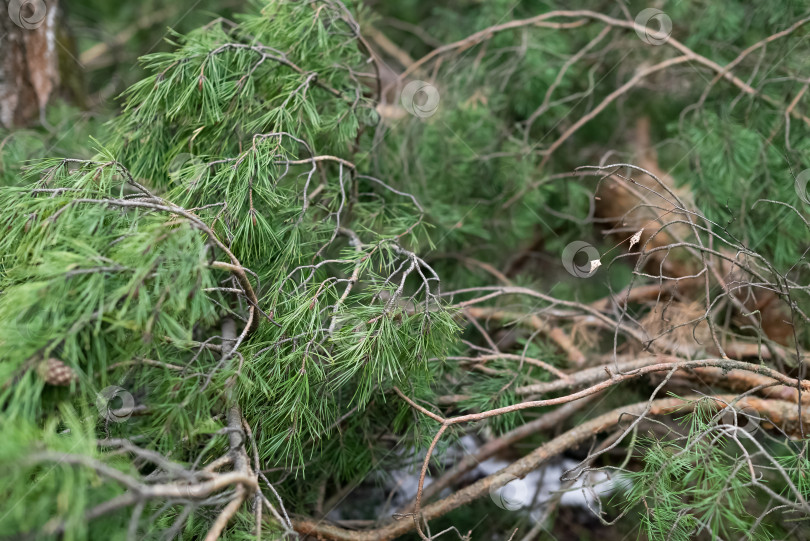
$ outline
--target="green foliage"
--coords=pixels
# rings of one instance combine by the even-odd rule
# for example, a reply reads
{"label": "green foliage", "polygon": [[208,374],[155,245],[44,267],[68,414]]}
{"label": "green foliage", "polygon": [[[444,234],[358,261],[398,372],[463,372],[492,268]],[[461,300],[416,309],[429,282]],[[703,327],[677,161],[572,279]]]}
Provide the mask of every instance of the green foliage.
{"label": "green foliage", "polygon": [[[625,473],[630,489],[622,495],[625,509],[642,509],[638,516],[650,540],[678,539],[689,540],[704,532],[714,539],[742,536],[746,539],[775,539],[787,534],[782,527],[761,519],[762,514],[768,512],[767,502],[775,492],[766,493],[762,486],[754,486],[752,476],[767,476],[770,490],[781,492],[787,502],[797,497],[788,489],[792,485],[798,487],[803,498],[806,490],[805,468],[806,462],[798,446],[790,444],[769,445],[775,458],[773,464],[761,464],[757,457],[762,455],[762,445],[752,443],[754,438],[737,425],[743,425],[741,413],[717,413],[711,400],[697,402],[693,413],[686,414],[680,420],[687,436],[677,439],[650,437],[641,439],[639,457],[643,464],[642,470]],[[785,478],[772,466],[781,462]]]}
{"label": "green foliage", "polygon": [[[96,451],[92,437],[126,437],[186,465],[210,463],[227,449],[223,399],[235,383],[234,398],[254,432],[261,463],[297,470],[296,478],[350,480],[397,458],[379,437],[396,421],[403,436],[416,429],[421,435],[407,445],[421,444],[431,427],[389,405],[392,385],[425,394],[458,327],[436,295],[440,282],[422,260],[403,246],[428,236],[416,201],[374,178],[362,175],[350,161],[356,139],[376,115],[360,84],[345,67],[364,62],[355,42],[331,31],[333,25],[347,25],[337,8],[326,9],[315,22],[308,3],[272,3],[234,25],[220,21],[185,35],[173,34],[176,50],[143,58],[148,76],[127,91],[124,111],[109,124],[110,133],[91,161],[49,159],[33,164],[25,186],[3,191],[0,337],[4,423],[30,427],[8,452],[22,456],[34,449],[50,449],[68,407],[94,403],[106,385],[122,386],[144,412],[118,424],[93,415],[83,421],[85,453],[113,467],[138,472],[135,462]],[[102,520],[74,529],[86,510],[112,496],[109,487],[95,492],[86,470],[65,465],[39,489],[84,496],[41,502],[36,510],[5,515],[1,530],[31,532],[48,520],[67,521],[75,539],[113,531],[124,524]],[[218,342],[222,317],[241,321],[247,337],[239,346],[237,362],[226,363],[206,344]],[[35,368],[48,358],[58,358],[77,375],[68,388],[52,393],[37,377]],[[248,316],[250,296],[237,297],[227,264],[245,267],[256,291],[257,311]],[[148,504],[144,513],[154,514],[154,526],[168,528],[182,513],[182,505]],[[213,518],[206,512],[188,520],[182,535],[195,539]],[[35,464],[17,473],[40,481],[42,466]],[[285,496],[301,492],[291,481],[279,487]],[[6,484],[4,498],[24,497]],[[248,335],[247,317],[257,318],[258,326]],[[341,418],[348,412],[358,412],[347,424]]]}
{"label": "green foliage", "polygon": [[[427,409],[449,397],[448,415],[492,409],[526,400],[517,387],[553,379],[540,362],[566,369],[565,351],[525,321],[548,308],[561,319],[575,310],[531,297],[493,297],[491,309],[505,312],[494,337],[459,332],[465,316],[441,292],[503,282],[575,301],[597,300],[637,279],[613,238],[601,238],[602,219],[593,210],[597,178],[570,174],[579,165],[634,161],[633,119],[651,118],[661,166],[694,195],[697,211],[715,223],[714,233],[749,247],[798,283],[806,283],[805,247],[810,239],[792,178],[810,161],[806,125],[796,119],[785,132],[782,92],[758,66],[779,63],[788,81],[808,72],[807,54],[788,54],[807,33],[774,43],[741,65],[756,96],[720,80],[703,96],[714,72],[692,71],[644,81],[554,147],[556,140],[642,67],[672,57],[672,50],[645,46],[627,29],[613,28],[601,43],[598,23],[563,29],[541,25],[503,31],[411,74],[436,84],[442,104],[430,118],[386,116],[356,22],[384,26],[388,16],[412,24],[385,29],[414,58],[494,24],[568,7],[562,2],[466,1],[429,3],[409,1],[366,7],[353,2],[256,1],[251,14],[180,26],[125,79],[143,76],[122,94],[122,111],[105,123],[58,104],[47,112],[55,133],[20,130],[0,139],[0,425],[0,499],[0,535],[56,539],[203,538],[233,490],[200,501],[174,496],[91,516],[100,506],[133,493],[120,478],[206,480],[223,456],[233,461],[231,410],[236,407],[251,431],[240,444],[265,473],[258,485],[269,495],[271,482],[290,511],[312,516],[327,492],[339,497],[370,475],[382,485],[393,470],[418,470],[439,425],[401,400],[394,387]],[[623,510],[640,511],[641,525],[650,539],[691,539],[698,528],[716,537],[773,538],[782,528],[759,518],[769,495],[754,487],[743,449],[718,431],[715,415],[700,407],[680,440],[647,438]],[[806,6],[794,1],[766,7],[728,1],[666,4],[684,44],[720,64],[801,16]],[[772,484],[784,498],[809,497],[808,460],[790,442],[767,444],[786,474]],[[569,242],[584,239],[596,246],[605,269],[592,280],[570,279],[559,258]],[[630,347],[618,330],[593,339],[583,323],[581,348],[594,359]],[[521,410],[464,428],[499,435],[523,424],[530,415]],[[251,540],[255,517],[243,504],[222,537]],[[115,387],[138,406],[119,423],[100,396]],[[67,386],[51,386],[42,375],[50,359],[63,363],[74,374]],[[490,360],[477,371],[456,358],[493,349],[493,343],[513,357]],[[440,472],[445,454],[462,432],[454,427],[433,452],[432,472]],[[625,13],[616,3],[596,0],[584,6],[623,20]],[[617,406],[648,397],[646,382],[613,400]],[[109,5],[89,0],[78,17],[102,17]],[[462,522],[476,527],[486,509],[481,502]],[[647,314],[646,304],[620,315],[635,324]],[[270,536],[283,536],[283,521],[265,517]],[[95,73],[91,88],[121,68]],[[141,27],[136,43],[152,35]],[[576,63],[569,59],[595,43]],[[233,321],[237,336],[223,336]],[[796,324],[800,345],[807,332]]]}

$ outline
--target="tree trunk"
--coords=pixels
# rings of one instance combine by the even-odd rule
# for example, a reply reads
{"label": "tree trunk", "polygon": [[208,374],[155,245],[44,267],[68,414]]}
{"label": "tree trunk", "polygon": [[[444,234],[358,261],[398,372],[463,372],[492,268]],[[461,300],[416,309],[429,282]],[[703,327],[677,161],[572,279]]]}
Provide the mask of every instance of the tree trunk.
{"label": "tree trunk", "polygon": [[0,17],[0,126],[7,128],[26,125],[37,119],[43,119],[45,107],[59,85],[59,56],[57,36],[57,24],[59,19],[58,0],[3,0]]}

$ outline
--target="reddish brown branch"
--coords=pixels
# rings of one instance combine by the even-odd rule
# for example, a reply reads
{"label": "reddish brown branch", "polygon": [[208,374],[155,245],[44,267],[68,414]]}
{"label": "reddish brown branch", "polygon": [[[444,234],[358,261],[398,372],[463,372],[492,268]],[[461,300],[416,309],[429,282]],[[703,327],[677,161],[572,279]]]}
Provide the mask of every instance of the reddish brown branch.
{"label": "reddish brown branch", "polygon": [[[500,486],[514,479],[523,477],[549,460],[567,450],[578,446],[595,435],[616,426],[622,416],[659,415],[691,411],[700,397],[672,398],[643,402],[619,408],[599,416],[576,427],[555,438],[503,469],[466,487],[439,501],[424,507],[421,511],[421,519],[432,520],[485,495],[489,494],[491,488]],[[365,541],[393,539],[406,533],[414,528],[414,521],[409,519],[391,523],[378,529],[366,531],[352,531],[323,522],[306,519],[293,520],[296,531],[303,535],[312,535],[322,539],[330,539],[344,541]],[[798,425],[799,417],[796,405],[785,401],[747,397],[735,403],[738,408],[746,407],[752,409],[789,433],[794,433]],[[717,408],[723,408],[738,397],[731,395],[721,395],[712,399]],[[803,423],[810,423],[810,413],[803,409]]]}
{"label": "reddish brown branch", "polygon": [[[519,426],[503,435],[488,442],[479,448],[475,454],[469,454],[465,456],[450,469],[424,489],[422,496],[423,500],[428,500],[445,488],[455,483],[466,473],[473,469],[477,465],[519,441],[534,434],[551,429],[559,425],[573,414],[589,403],[595,397],[594,396],[564,405],[536,419]],[[415,504],[415,500],[402,508],[404,513],[411,512]]]}

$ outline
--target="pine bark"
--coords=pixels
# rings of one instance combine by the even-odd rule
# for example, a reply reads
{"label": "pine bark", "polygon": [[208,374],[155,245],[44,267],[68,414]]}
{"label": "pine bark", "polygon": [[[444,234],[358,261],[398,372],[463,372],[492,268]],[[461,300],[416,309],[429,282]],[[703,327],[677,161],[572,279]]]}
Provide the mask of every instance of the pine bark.
{"label": "pine bark", "polygon": [[7,128],[27,125],[44,117],[45,106],[57,90],[60,80],[59,63],[58,24],[60,18],[58,0],[3,0],[0,16],[0,126]]}

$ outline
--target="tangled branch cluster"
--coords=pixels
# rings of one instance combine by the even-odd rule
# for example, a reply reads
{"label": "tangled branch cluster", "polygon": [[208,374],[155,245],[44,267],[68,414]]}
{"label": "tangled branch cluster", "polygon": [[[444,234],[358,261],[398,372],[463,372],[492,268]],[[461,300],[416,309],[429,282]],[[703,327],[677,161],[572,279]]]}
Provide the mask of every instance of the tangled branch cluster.
{"label": "tangled branch cluster", "polygon": [[[699,534],[729,535],[808,515],[807,432],[810,380],[805,378],[808,313],[806,251],[787,269],[729,222],[711,216],[661,167],[643,118],[635,128],[642,147],[634,160],[616,160],[612,151],[572,173],[558,155],[595,118],[657,76],[691,63],[713,76],[688,114],[705,108],[713,88],[724,82],[752,101],[777,110],[790,147],[790,121],[809,126],[801,93],[783,103],[739,71],[751,55],[803,28],[806,18],[746,48],[723,66],[673,37],[616,89],[604,94],[593,79],[603,58],[640,23],[588,10],[556,11],[495,25],[412,58],[372,27],[367,34],[340,1],[274,2],[238,23],[221,18],[178,41],[177,50],[144,59],[151,75],[127,91],[125,108],[94,160],[47,159],[31,167],[27,185],[2,192],[0,294],[3,430],[12,436],[0,447],[6,500],[53,496],[30,515],[10,506],[0,524],[14,535],[55,537],[72,532],[117,531],[129,538],[222,538],[230,531],[283,538],[390,539],[414,530],[425,541],[458,529],[430,533],[433,522],[562,456],[592,445],[564,480],[571,486],[598,471],[625,482],[624,505],[595,496],[592,512],[607,525],[640,510],[650,538],[690,539]],[[509,159],[532,172],[501,193],[472,233],[441,192],[450,191],[409,161],[415,131],[429,143],[434,129],[457,127],[453,119],[408,118],[391,112],[391,99],[411,76],[449,78],[444,63],[467,66],[464,51],[477,50],[470,81],[481,63],[495,63],[508,80],[527,50],[499,37],[541,32],[572,32],[596,26],[596,33],[562,62],[538,105],[488,139],[470,159],[448,158],[464,175]],[[545,288],[526,271],[536,242],[502,266],[471,255],[465,242],[498,221],[520,223],[534,199],[559,180],[573,182],[588,196],[584,218],[553,207],[554,193],[537,206],[562,223],[601,229],[608,244],[590,263],[588,277],[626,273],[624,280],[605,279],[602,297]],[[326,517],[367,474],[417,465],[417,493],[361,523],[334,523]],[[476,465],[541,432],[555,434],[495,473],[469,481]],[[86,408],[109,383],[121,386],[133,400],[120,423]],[[586,106],[545,146],[537,130],[554,131],[552,113],[575,101]],[[810,234],[802,209],[786,201],[761,197],[747,211],[784,210]],[[490,436],[473,454],[451,461],[454,438],[481,431]],[[462,123],[477,118],[487,95],[456,103]],[[587,75],[569,96],[554,99],[571,69]],[[530,540],[548,522],[557,497],[525,538]],[[71,371],[50,380],[42,366]],[[530,420],[529,410],[555,407]],[[80,504],[58,503],[81,494]]]}

